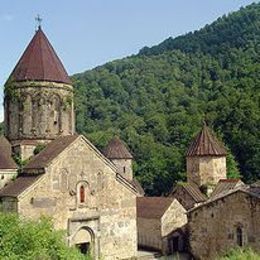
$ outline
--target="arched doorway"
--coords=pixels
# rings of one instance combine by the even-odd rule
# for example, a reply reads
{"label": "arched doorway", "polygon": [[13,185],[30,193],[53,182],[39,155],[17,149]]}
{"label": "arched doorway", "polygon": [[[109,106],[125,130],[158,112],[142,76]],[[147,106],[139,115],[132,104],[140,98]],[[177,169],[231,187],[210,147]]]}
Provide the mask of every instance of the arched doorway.
{"label": "arched doorway", "polygon": [[94,234],[92,230],[88,227],[82,227],[76,232],[73,238],[73,244],[76,245],[81,252],[83,254],[87,254],[91,253],[93,256],[95,252],[94,251],[95,245],[94,247],[95,239]]}
{"label": "arched doorway", "polygon": [[236,232],[237,245],[241,247],[243,246],[243,232],[241,227],[237,227]]}

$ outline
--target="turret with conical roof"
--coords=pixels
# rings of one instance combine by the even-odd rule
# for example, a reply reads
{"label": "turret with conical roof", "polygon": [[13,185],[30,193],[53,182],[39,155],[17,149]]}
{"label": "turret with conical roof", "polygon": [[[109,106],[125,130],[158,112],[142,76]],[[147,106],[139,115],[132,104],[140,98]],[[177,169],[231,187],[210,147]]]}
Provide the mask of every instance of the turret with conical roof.
{"label": "turret with conical roof", "polygon": [[116,136],[110,141],[103,151],[103,154],[115,164],[117,168],[119,173],[123,175],[126,178],[131,181],[133,180],[133,176],[132,163],[133,157],[126,147],[124,143]]}
{"label": "turret with conical roof", "polygon": [[[24,159],[30,155],[23,154],[22,150],[30,150],[32,154],[32,148],[39,143],[43,143],[51,141],[61,135],[69,135],[74,133],[73,89],[68,75],[56,53],[41,28],[39,27],[25,51],[18,62],[5,85],[5,98],[4,102],[5,108],[5,134],[8,139],[17,149]],[[29,144],[30,148],[22,149],[22,145]]]}
{"label": "turret with conical roof", "polygon": [[193,183],[199,186],[199,187],[203,186],[212,187],[217,184],[220,179],[226,179],[226,150],[223,144],[218,141],[214,133],[204,124],[201,130],[197,135],[192,142],[189,147],[186,155],[187,173],[188,182]]}

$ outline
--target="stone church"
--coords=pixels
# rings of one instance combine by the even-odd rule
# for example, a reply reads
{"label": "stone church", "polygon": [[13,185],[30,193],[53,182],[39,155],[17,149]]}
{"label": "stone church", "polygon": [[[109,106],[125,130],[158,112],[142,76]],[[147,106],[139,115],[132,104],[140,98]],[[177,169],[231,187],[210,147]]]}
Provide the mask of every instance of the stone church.
{"label": "stone church", "polygon": [[[5,84],[4,108],[5,112],[5,137],[0,137],[0,193],[1,207],[4,212],[15,212],[27,218],[37,219],[43,215],[51,216],[55,228],[65,230],[68,245],[75,245],[84,253],[92,252],[94,259],[135,259],[138,255],[136,246],[159,251],[163,254],[171,254],[177,251],[188,251],[197,259],[214,259],[215,254],[232,246],[250,246],[256,250],[260,250],[260,187],[245,185],[242,181],[227,179],[226,164],[226,149],[205,124],[192,142],[186,154],[187,182],[175,184],[168,197],[144,197],[144,191],[133,175],[133,157],[123,142],[117,136],[112,139],[102,153],[85,137],[75,132],[75,124],[72,82],[58,57],[40,26]],[[13,158],[26,163],[20,172]]]}
{"label": "stone church", "polygon": [[192,141],[186,153],[187,182],[182,182],[175,184],[172,190],[167,197],[137,197],[137,219],[138,241],[139,247],[146,249],[152,249],[160,252],[163,254],[173,254],[177,252],[188,252],[191,258],[204,260],[215,259],[216,255],[222,253],[231,248],[237,246],[241,247],[248,246],[260,252],[260,189],[259,184],[247,185],[238,179],[227,179],[226,158],[227,153],[223,144],[219,141],[211,130],[204,124],[201,130]]}
{"label": "stone church", "polygon": [[[83,136],[75,134],[75,125],[73,95],[73,86],[61,62],[40,26],[5,84],[4,108],[5,112],[5,136],[0,139],[0,160],[1,166],[0,193],[3,211],[15,212],[27,218],[37,219],[42,215],[51,216],[56,229],[66,230],[68,244],[78,246],[82,253],[91,252],[95,259],[128,259],[137,255],[136,203],[136,197],[142,195],[143,191],[138,181],[133,178],[132,169],[132,162],[133,158],[123,143],[117,138],[111,141],[103,154],[96,148]],[[12,158],[11,153],[21,160],[28,162],[16,179],[17,167]]]}

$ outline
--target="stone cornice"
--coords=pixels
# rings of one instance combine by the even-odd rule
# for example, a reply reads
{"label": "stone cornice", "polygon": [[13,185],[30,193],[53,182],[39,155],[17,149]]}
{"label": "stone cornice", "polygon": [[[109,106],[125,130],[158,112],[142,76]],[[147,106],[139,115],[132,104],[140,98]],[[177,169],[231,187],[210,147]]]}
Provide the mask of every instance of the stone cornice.
{"label": "stone cornice", "polygon": [[22,82],[13,82],[12,84],[19,89],[30,88],[42,88],[57,89],[61,89],[71,91],[73,91],[73,86],[68,84],[62,83],[51,82],[43,81],[24,81]]}

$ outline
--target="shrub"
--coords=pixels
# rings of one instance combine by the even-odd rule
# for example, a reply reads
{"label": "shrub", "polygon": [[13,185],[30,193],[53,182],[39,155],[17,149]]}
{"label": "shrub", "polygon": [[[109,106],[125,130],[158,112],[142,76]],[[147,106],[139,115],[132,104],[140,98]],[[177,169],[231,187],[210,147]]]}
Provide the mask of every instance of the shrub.
{"label": "shrub", "polygon": [[260,258],[260,254],[259,254],[255,252],[250,248],[233,248],[225,253],[222,257],[216,258],[219,260],[259,260]]}
{"label": "shrub", "polygon": [[50,220],[46,218],[41,218],[40,220],[36,221],[27,220],[19,218],[16,214],[4,213],[0,213],[0,259],[17,260],[32,260],[36,259],[51,260],[79,260],[90,260],[91,258],[83,255],[74,247],[69,247],[66,245],[64,233],[60,231],[55,231]]}

